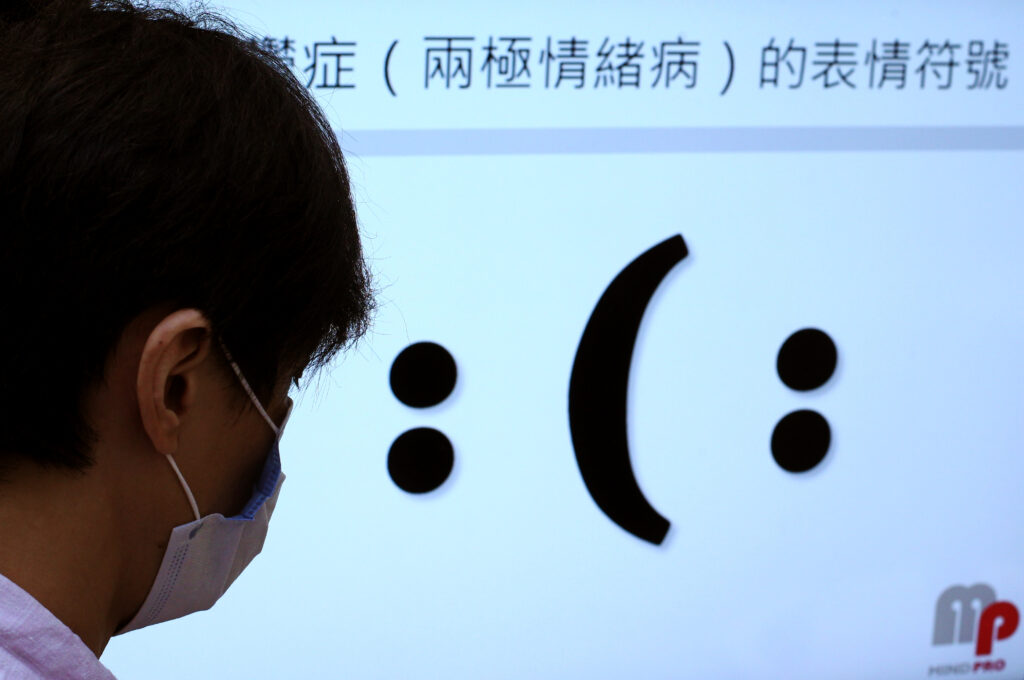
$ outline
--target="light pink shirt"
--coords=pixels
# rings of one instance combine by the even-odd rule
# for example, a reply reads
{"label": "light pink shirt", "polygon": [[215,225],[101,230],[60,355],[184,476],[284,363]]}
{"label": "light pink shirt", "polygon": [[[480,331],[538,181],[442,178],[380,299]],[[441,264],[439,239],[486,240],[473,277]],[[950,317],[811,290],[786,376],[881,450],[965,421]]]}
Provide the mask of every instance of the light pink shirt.
{"label": "light pink shirt", "polygon": [[0,573],[0,680],[116,680],[78,636],[30,595]]}

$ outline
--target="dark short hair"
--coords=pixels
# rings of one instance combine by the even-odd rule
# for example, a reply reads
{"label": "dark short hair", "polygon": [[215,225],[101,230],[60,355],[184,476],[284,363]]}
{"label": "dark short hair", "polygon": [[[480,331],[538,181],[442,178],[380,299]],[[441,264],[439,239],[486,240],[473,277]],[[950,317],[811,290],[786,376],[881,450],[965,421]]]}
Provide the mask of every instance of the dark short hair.
{"label": "dark short hair", "polygon": [[83,416],[84,398],[98,383],[125,327],[143,311],[164,306],[201,309],[263,401],[287,367],[320,368],[367,329],[373,299],[343,157],[328,119],[284,62],[227,19],[207,10],[133,3],[128,0],[18,2],[0,11],[0,227],[3,241],[0,251],[0,464],[24,457],[42,464],[75,469],[88,467],[97,434]]}

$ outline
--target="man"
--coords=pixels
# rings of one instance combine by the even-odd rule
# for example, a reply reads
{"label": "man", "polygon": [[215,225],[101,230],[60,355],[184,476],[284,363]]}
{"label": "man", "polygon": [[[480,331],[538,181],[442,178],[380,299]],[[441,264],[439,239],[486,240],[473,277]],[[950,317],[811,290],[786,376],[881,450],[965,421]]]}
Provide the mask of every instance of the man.
{"label": "man", "polygon": [[283,62],[218,16],[134,6],[127,0],[6,3],[0,11],[0,34],[6,49],[0,64],[0,304],[4,321],[0,350],[0,678],[111,678],[98,660],[110,636],[210,607],[260,549],[282,478],[277,443],[291,407],[288,390],[365,331],[372,300],[342,153],[323,114]]}

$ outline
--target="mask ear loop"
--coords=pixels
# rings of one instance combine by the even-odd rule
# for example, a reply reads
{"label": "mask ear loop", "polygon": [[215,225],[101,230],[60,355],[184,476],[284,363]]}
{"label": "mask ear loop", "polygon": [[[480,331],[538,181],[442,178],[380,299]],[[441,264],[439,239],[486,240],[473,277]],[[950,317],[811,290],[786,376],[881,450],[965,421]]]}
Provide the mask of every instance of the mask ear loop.
{"label": "mask ear loop", "polygon": [[[262,405],[242,373],[240,369],[222,340],[218,339],[219,343],[233,370],[254,405],[258,411],[272,429],[279,440],[280,438],[284,423],[279,428],[270,417]],[[286,414],[285,421],[286,423],[291,411],[291,403],[289,403],[288,413]]]}
{"label": "mask ear loop", "polygon": [[[261,404],[248,382],[242,374],[240,369],[222,340],[218,339],[220,345],[232,368],[252,402],[275,433],[279,440],[281,433],[291,414],[293,403],[291,399],[288,400],[288,408],[281,426],[279,427],[275,424]],[[195,498],[171,454],[164,454],[184,490],[196,520],[200,520],[201,516]]]}
{"label": "mask ear loop", "polygon": [[186,494],[191,507],[195,516],[196,520],[200,520],[201,516],[199,512],[197,504],[192,493],[171,454],[165,454],[165,455]]}

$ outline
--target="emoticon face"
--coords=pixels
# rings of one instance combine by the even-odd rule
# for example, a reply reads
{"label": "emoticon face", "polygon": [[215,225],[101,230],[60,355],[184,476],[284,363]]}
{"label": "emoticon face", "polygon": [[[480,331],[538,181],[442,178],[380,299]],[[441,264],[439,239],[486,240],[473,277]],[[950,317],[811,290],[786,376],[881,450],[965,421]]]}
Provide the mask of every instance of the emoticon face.
{"label": "emoticon face", "polygon": [[[673,236],[640,255],[620,272],[603,293],[588,322],[576,355],[569,387],[569,416],[576,458],[587,489],[599,508],[622,529],[650,543],[661,544],[669,528],[669,521],[654,510],[637,484],[630,461],[626,428],[629,374],[634,346],[646,306],[667,273],[687,256],[688,250],[681,235]],[[836,346],[824,331],[807,328],[793,333],[778,352],[777,370],[782,381],[794,390],[807,391],[823,386],[834,373],[837,359]],[[791,472],[805,472],[820,463],[829,449],[830,431],[827,421],[815,411],[803,409],[791,412],[778,423],[771,438],[772,455],[781,468]]]}
{"label": "emoticon face", "polygon": [[[652,247],[629,263],[606,288],[591,315],[578,346],[569,384],[569,421],[577,464],[589,493],[603,513],[625,531],[654,544],[661,544],[671,524],[650,505],[637,483],[630,460],[626,419],[629,376],[633,351],[645,309],[663,278],[689,253],[682,236],[678,234]],[[445,348],[434,342],[417,342],[405,348],[393,362],[390,375],[391,392],[404,404],[415,409],[439,405],[454,391],[457,373],[455,360]],[[409,493],[426,493],[439,488],[449,476],[454,463],[454,449],[449,439],[437,429],[419,426],[398,436],[388,453],[388,472],[395,484]],[[824,331],[806,327],[791,334],[778,352],[777,371],[782,382],[795,391],[808,392],[824,385],[835,372],[838,355],[835,344]],[[827,420],[816,411],[801,408],[780,419],[771,436],[771,453],[778,466],[790,472],[806,472],[820,463],[829,449],[831,433]]]}

